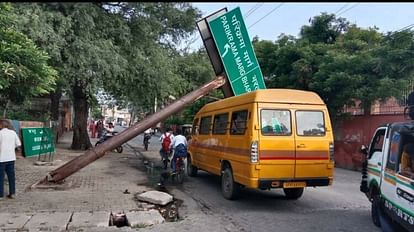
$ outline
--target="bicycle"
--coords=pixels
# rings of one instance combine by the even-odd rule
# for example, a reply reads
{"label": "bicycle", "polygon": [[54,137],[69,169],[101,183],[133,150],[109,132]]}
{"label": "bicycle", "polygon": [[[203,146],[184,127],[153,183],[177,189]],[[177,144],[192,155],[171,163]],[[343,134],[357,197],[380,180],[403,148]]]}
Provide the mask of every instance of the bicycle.
{"label": "bicycle", "polygon": [[173,175],[172,179],[177,181],[178,183],[182,184],[184,180],[185,171],[185,166],[184,161],[185,157],[177,157],[176,160],[176,173],[174,174]]}
{"label": "bicycle", "polygon": [[166,170],[168,166],[168,162],[170,162],[169,157],[171,156],[171,152],[170,151],[166,153],[163,152],[165,151],[160,151],[162,159],[163,166],[163,170],[164,169]]}

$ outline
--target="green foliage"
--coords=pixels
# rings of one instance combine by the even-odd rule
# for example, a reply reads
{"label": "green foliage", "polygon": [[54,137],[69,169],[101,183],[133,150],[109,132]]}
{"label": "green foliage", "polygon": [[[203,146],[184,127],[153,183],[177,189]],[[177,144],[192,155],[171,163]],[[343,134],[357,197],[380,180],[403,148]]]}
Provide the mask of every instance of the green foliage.
{"label": "green foliage", "polygon": [[18,24],[19,28],[30,36],[37,44],[50,54],[51,58],[49,64],[57,69],[61,78],[58,82],[58,87],[71,94],[75,107],[75,130],[73,147],[89,147],[89,141],[78,141],[88,136],[80,136],[86,133],[84,126],[87,116],[87,109],[93,102],[95,94],[102,88],[108,94],[116,97],[117,102],[132,102],[131,107],[137,111],[145,112],[150,111],[156,98],[161,101],[170,95],[177,96],[186,91],[187,86],[183,86],[185,79],[177,71],[174,58],[176,56],[175,45],[180,40],[187,37],[195,28],[195,22],[201,14],[188,3],[142,3],[138,2],[114,3],[60,3],[23,3],[15,4],[19,16]]}
{"label": "green foliage", "polygon": [[347,30],[349,23],[343,18],[336,18],[334,14],[321,13],[323,14],[316,16],[311,20],[310,19],[311,25],[309,26],[306,25],[301,28],[300,34],[302,38],[307,40],[311,43],[334,43],[339,35],[343,32]]}
{"label": "green foliage", "polygon": [[378,32],[376,28],[363,29],[349,23],[344,19],[323,13],[313,19],[310,26],[303,26],[299,38],[281,35],[276,42],[254,40],[254,44],[257,56],[266,79],[266,83],[269,88],[289,88],[316,91],[327,104],[333,118],[340,117],[344,106],[354,104],[354,99],[362,100],[362,106],[365,110],[369,110],[372,103],[377,100],[385,100],[391,96],[398,97],[402,94],[402,90],[412,78],[414,69],[414,46],[413,31],[407,31],[384,34]]}
{"label": "green foliage", "polygon": [[54,88],[55,82],[57,75],[56,71],[47,64],[49,58],[47,54],[41,50],[25,35],[17,30],[14,26],[15,16],[10,5],[5,3],[0,3],[0,87],[1,97],[12,101],[16,103],[21,103],[29,97],[36,96],[48,93]]}

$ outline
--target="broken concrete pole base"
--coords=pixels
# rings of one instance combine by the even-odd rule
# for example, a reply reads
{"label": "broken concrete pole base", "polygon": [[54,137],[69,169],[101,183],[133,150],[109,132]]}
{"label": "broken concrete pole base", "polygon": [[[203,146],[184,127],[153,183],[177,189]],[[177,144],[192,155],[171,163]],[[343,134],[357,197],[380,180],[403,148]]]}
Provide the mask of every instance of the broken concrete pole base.
{"label": "broken concrete pole base", "polygon": [[158,191],[150,191],[137,195],[137,199],[141,201],[149,202],[150,203],[164,206],[173,201],[173,196],[167,193],[162,192]]}
{"label": "broken concrete pole base", "polygon": [[127,213],[127,216],[130,227],[135,228],[141,228],[157,224],[163,223],[166,221],[165,220],[158,211],[159,210],[151,210],[147,211],[141,211],[131,212]]}

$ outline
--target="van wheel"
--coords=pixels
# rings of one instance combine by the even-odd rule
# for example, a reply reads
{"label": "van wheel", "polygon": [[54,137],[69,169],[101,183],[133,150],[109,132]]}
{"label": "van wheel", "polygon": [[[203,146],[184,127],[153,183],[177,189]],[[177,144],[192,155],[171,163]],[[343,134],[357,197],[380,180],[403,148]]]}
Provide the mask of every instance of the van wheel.
{"label": "van wheel", "polygon": [[284,188],[283,190],[285,194],[288,199],[295,200],[299,198],[303,195],[304,189],[305,188]]}
{"label": "van wheel", "polygon": [[192,165],[192,161],[190,156],[188,154],[187,163],[187,175],[191,177],[193,177],[197,176],[198,168],[196,166]]}
{"label": "van wheel", "polygon": [[374,225],[378,227],[382,226],[380,224],[380,199],[379,195],[374,195],[371,207],[371,217]]}
{"label": "van wheel", "polygon": [[222,191],[223,196],[227,199],[232,200],[237,198],[239,194],[240,190],[240,186],[239,184],[234,182],[233,176],[231,168],[227,166],[224,170],[221,177]]}

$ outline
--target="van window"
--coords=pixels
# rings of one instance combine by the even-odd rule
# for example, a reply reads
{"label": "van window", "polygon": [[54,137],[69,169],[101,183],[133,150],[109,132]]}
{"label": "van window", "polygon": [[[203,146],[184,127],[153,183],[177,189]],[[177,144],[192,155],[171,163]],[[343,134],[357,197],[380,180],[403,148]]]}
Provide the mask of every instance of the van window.
{"label": "van window", "polygon": [[198,133],[198,124],[199,118],[198,118],[194,119],[194,120],[192,128],[192,133],[193,135],[197,135]]}
{"label": "van window", "polygon": [[264,110],[261,110],[261,133],[264,135],[290,135],[291,133],[291,118],[290,111],[288,110],[262,109]]}
{"label": "van window", "polygon": [[[384,141],[385,134],[386,130],[384,129],[379,129],[374,136],[370,145],[368,157],[371,158],[374,153],[377,152],[382,152]],[[393,162],[394,164],[392,165],[395,165],[395,161]],[[398,140],[399,142],[399,137]]]}
{"label": "van window", "polygon": [[211,119],[213,117],[209,116],[205,116],[207,117],[202,117],[201,120],[200,125],[200,129],[199,133],[202,134],[209,134],[210,131]]}
{"label": "van window", "polygon": [[[386,166],[388,169],[395,170],[397,166],[396,164],[397,162],[398,156],[400,152],[401,134],[396,131],[394,132],[393,132],[391,137],[389,151],[389,155],[387,159],[387,163]],[[384,137],[382,134],[380,137],[382,141],[380,142],[383,143]],[[382,150],[382,145],[381,143],[381,146],[381,147],[380,147],[376,149]],[[385,129],[384,132],[385,134]]]}
{"label": "van window", "polygon": [[322,111],[296,111],[297,130],[297,134],[300,136],[324,136],[325,134],[325,130],[324,115]]}
{"label": "van window", "polygon": [[236,111],[232,113],[231,122],[231,129],[230,134],[233,135],[244,135],[247,127],[247,119],[248,111],[246,110],[242,110],[244,111]]}
{"label": "van window", "polygon": [[214,134],[226,134],[226,132],[228,121],[228,113],[223,113],[225,114],[219,114],[214,116],[213,133]]}

